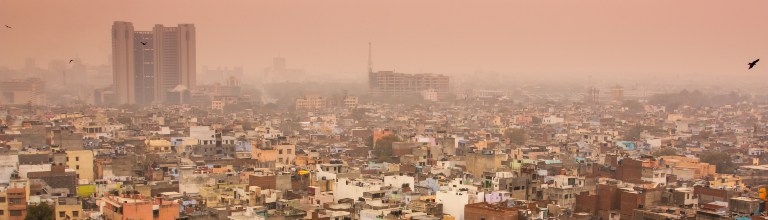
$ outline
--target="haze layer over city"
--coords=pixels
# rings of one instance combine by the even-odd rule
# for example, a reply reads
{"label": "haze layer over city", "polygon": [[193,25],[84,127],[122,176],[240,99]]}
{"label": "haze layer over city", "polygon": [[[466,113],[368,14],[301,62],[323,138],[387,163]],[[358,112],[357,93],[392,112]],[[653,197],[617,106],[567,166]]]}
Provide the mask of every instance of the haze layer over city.
{"label": "haze layer over city", "polygon": [[768,219],[768,122],[761,119],[768,115],[768,12],[768,1],[661,0],[641,1],[398,0],[378,1],[342,0],[306,1],[190,1],[0,0],[0,220],[47,219],[243,220],[248,219],[421,220],[564,219]]}

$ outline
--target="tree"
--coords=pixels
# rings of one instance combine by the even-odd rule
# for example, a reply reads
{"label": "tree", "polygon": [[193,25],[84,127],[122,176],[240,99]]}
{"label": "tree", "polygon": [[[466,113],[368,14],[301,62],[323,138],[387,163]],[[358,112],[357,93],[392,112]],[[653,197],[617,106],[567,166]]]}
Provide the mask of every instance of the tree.
{"label": "tree", "polygon": [[706,140],[710,138],[712,136],[712,132],[710,131],[701,131],[698,133],[700,134],[693,136],[702,140]]}
{"label": "tree", "polygon": [[35,205],[29,205],[27,208],[27,214],[25,218],[25,220],[53,220],[54,218],[54,209],[52,206],[48,204],[43,202]]}
{"label": "tree", "polygon": [[385,162],[394,162],[393,158],[392,143],[401,141],[401,139],[395,135],[389,135],[383,137],[375,142],[375,146],[373,151],[374,155],[378,161]]}
{"label": "tree", "polygon": [[130,125],[132,123],[132,119],[129,117],[118,117],[117,120],[119,122],[122,124],[126,125]]}
{"label": "tree", "polygon": [[640,140],[642,132],[646,129],[642,126],[636,126],[629,129],[624,136],[624,139],[632,141],[636,141]]}
{"label": "tree", "polygon": [[699,157],[701,161],[707,163],[711,164],[716,165],[716,173],[731,174],[735,172],[736,165],[733,162],[729,154],[725,152],[719,151],[710,151],[700,155]]}
{"label": "tree", "polygon": [[527,139],[526,133],[524,129],[520,129],[514,128],[516,129],[508,129],[505,133],[505,137],[509,139],[512,144],[520,145],[524,145]]}

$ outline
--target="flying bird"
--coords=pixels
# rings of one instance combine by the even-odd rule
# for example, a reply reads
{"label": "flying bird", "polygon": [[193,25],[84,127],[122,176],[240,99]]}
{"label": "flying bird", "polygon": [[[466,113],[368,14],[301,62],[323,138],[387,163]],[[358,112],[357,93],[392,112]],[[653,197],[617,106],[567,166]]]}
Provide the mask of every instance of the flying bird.
{"label": "flying bird", "polygon": [[148,43],[146,42],[139,42],[143,45],[146,45]]}
{"label": "flying bird", "polygon": [[76,60],[70,59],[69,62],[70,63],[74,62]]}
{"label": "flying bird", "polygon": [[11,26],[7,25],[5,25],[5,27],[11,29],[9,28],[13,28]]}
{"label": "flying bird", "polygon": [[755,60],[750,63],[748,63],[749,67],[749,69],[752,69],[757,63],[760,59],[756,59],[758,60]]}

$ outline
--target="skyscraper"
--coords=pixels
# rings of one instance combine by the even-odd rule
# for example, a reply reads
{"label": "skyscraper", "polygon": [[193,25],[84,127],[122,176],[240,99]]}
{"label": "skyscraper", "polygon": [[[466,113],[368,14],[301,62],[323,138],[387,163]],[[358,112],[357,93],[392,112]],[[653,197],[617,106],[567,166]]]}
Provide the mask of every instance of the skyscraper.
{"label": "skyscraper", "polygon": [[131,22],[115,21],[112,27],[112,46],[113,76],[113,80],[116,104],[136,104],[135,86],[136,87],[135,81],[134,42],[134,29]]}
{"label": "skyscraper", "polygon": [[154,34],[150,31],[136,31],[134,34],[134,64],[135,102],[138,104],[151,104],[155,98],[155,63]]}
{"label": "skyscraper", "polygon": [[195,28],[193,24],[180,24],[176,27],[166,27],[156,24],[152,31],[135,31],[131,22],[115,21],[112,28],[113,42],[113,75],[116,104],[174,104],[182,102],[184,95],[196,85],[196,65]]}
{"label": "skyscraper", "polygon": [[155,100],[159,103],[164,103],[168,104],[181,102],[181,97],[196,85],[196,65],[195,28],[193,24],[179,24],[178,27],[165,27],[161,25],[156,25],[153,29],[155,41]]}

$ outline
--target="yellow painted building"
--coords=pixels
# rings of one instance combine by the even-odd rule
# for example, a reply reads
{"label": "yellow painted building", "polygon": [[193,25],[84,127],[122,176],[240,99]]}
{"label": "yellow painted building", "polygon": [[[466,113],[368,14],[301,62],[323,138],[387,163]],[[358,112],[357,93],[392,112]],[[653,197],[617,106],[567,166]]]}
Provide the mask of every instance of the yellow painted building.
{"label": "yellow painted building", "polygon": [[723,188],[732,189],[736,188],[745,189],[746,187],[740,176],[729,174],[717,174],[717,173],[713,175],[714,179],[715,180],[709,181],[711,189],[712,188]]}
{"label": "yellow painted building", "polygon": [[146,140],[145,143],[148,147],[147,146],[148,151],[155,153],[171,153],[172,151],[172,144],[170,141],[162,139],[159,139],[155,140]]}
{"label": "yellow painted building", "polygon": [[246,199],[235,199],[235,194],[238,189],[243,192],[245,192],[245,189],[249,186],[246,184],[217,184],[213,186],[208,186],[200,188],[200,192],[199,195],[205,200],[206,204],[210,207],[225,206],[238,205],[242,205],[240,201]]}
{"label": "yellow painted building", "polygon": [[62,197],[60,198],[56,198],[56,201],[54,205],[54,220],[76,220],[85,219],[88,217],[83,213],[81,201],[76,197]]}
{"label": "yellow painted building", "polygon": [[278,159],[278,163],[281,164],[288,165],[292,165],[294,162],[296,158],[295,149],[296,149],[295,145],[276,145],[275,148],[277,149],[278,153],[277,157]]}
{"label": "yellow painted building", "polygon": [[263,163],[276,162],[278,157],[278,153],[276,149],[265,149],[253,148],[251,154],[252,152],[252,154],[251,158],[255,159],[261,163]]}
{"label": "yellow painted building", "polygon": [[93,151],[89,150],[76,150],[74,151],[67,151],[67,160],[66,164],[69,169],[75,170],[78,179],[84,180],[88,180],[88,182],[94,182],[94,156]]}

